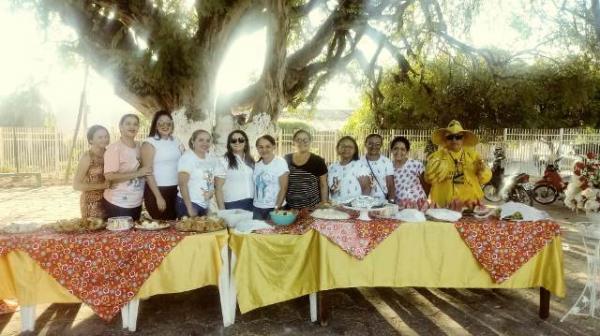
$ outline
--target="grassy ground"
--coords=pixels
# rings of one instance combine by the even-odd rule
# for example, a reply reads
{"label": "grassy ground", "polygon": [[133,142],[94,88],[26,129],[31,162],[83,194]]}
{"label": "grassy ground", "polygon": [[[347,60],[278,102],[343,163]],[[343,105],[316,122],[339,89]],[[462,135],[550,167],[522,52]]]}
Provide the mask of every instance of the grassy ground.
{"label": "grassy ground", "polygon": [[[571,213],[558,203],[545,208],[555,219],[563,221],[563,244],[566,280],[568,288],[567,297],[563,299],[552,297],[550,317],[545,321],[538,318],[538,290],[525,290],[431,289],[421,288],[359,288],[327,291],[324,295],[331,308],[331,318],[328,326],[322,327],[309,321],[308,297],[262,308],[237,317],[235,325],[227,328],[222,327],[217,287],[209,287],[183,293],[156,296],[140,302],[137,335],[297,335],[302,334],[325,335],[566,335],[599,335],[600,320],[580,317],[569,317],[563,324],[559,320],[576,300],[586,281],[585,258],[581,241],[573,223],[584,219]],[[49,220],[77,217],[79,213],[79,194],[64,186],[37,189],[17,188],[0,190],[0,226],[15,220]],[[51,304],[37,306],[36,335],[125,335],[132,334],[121,329],[120,318],[107,323],[95,316],[88,307],[78,304]],[[20,326],[19,313],[0,315],[0,335],[18,335]]]}

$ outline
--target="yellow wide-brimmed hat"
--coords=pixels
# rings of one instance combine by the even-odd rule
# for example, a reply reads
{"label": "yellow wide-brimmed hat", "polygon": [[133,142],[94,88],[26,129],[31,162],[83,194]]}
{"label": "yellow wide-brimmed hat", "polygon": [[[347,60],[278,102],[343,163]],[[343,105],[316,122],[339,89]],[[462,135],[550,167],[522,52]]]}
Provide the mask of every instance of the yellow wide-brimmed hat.
{"label": "yellow wide-brimmed hat", "polygon": [[468,146],[475,146],[479,141],[477,135],[470,131],[464,129],[458,120],[453,120],[449,123],[447,128],[440,128],[433,132],[432,137],[432,142],[439,146],[444,145],[446,141],[446,136],[452,134],[463,134],[463,145]]}

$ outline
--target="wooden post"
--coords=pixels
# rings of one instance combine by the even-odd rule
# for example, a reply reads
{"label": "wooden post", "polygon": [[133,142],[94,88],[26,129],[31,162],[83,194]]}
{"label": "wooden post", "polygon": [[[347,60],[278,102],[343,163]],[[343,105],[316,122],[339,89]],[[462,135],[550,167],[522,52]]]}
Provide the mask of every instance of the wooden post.
{"label": "wooden post", "polygon": [[7,165],[7,162],[5,157],[4,148],[4,142],[3,129],[4,128],[0,127],[0,162],[2,162]]}
{"label": "wooden post", "polygon": [[539,317],[542,319],[546,319],[549,317],[550,303],[550,292],[546,289],[544,287],[540,287],[540,300],[539,313]]}
{"label": "wooden post", "polygon": [[13,138],[13,147],[15,164],[16,168],[16,172],[19,173],[20,169],[19,168],[19,160],[18,147],[16,133],[16,128],[14,127],[12,128]]}
{"label": "wooden post", "polygon": [[60,153],[59,138],[59,134],[58,129],[55,125],[54,130],[54,168],[55,176],[58,178],[60,174]]}

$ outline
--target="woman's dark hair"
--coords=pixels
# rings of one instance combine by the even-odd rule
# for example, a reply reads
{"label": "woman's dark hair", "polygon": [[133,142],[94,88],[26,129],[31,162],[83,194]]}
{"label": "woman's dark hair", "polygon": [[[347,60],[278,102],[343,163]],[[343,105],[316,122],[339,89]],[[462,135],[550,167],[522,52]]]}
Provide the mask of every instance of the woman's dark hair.
{"label": "woman's dark hair", "polygon": [[140,120],[139,116],[135,114],[130,113],[122,116],[119,122],[119,126],[122,126],[127,118],[133,118],[137,120],[139,125]]}
{"label": "woman's dark hair", "polygon": [[202,129],[197,129],[199,130],[194,131],[191,136],[188,142],[189,148],[193,150],[194,150],[193,143],[199,135],[199,134],[204,133],[208,134],[210,138],[211,137],[212,138],[211,134],[207,131]]}
{"label": "woman's dark hair", "polygon": [[369,139],[373,137],[378,137],[383,143],[383,138],[380,134],[372,133],[368,135],[367,135],[365,139],[365,145]]}
{"label": "woman's dark hair", "polygon": [[390,152],[394,146],[399,142],[401,142],[404,144],[407,151],[410,151],[410,143],[408,139],[406,137],[402,136],[398,136],[394,137],[390,144],[390,148],[389,146]]}
{"label": "woman's dark hair", "polygon": [[87,135],[88,144],[91,144],[91,142],[93,139],[93,137],[97,131],[102,130],[106,131],[107,133],[108,134],[109,134],[108,130],[103,126],[99,125],[94,125],[88,128]]}
{"label": "woman's dark hair", "polygon": [[356,140],[351,136],[344,136],[337,141],[336,148],[337,150],[340,145],[342,141],[347,140],[351,141],[354,147],[355,152],[354,153],[352,157],[351,161],[355,161],[359,160],[358,147]]}
{"label": "woman's dark hair", "polygon": [[[270,135],[266,134],[258,138],[257,139],[255,143],[256,146],[258,146],[259,141],[262,140],[266,140],[272,144],[274,146],[276,146],[276,142],[275,138]],[[258,161],[262,161],[262,157],[260,157]]]}
{"label": "woman's dark hair", "polygon": [[238,163],[232,148],[231,143],[234,134],[238,134],[242,135],[245,140],[244,155],[244,161],[249,167],[254,167],[255,162],[250,153],[250,147],[249,140],[247,135],[244,131],[240,130],[235,130],[230,132],[227,138],[227,150],[224,156],[228,162],[229,169],[238,169]]}
{"label": "woman's dark hair", "polygon": [[[164,110],[160,110],[154,114],[151,124],[148,137],[154,137],[160,140],[160,136],[157,129],[158,127],[158,121],[161,116],[166,116],[173,122],[173,119],[169,111]],[[172,131],[173,133],[174,129],[174,125],[173,123]]]}
{"label": "woman's dark hair", "polygon": [[275,138],[270,135],[266,134],[258,138],[257,139],[255,143],[256,146],[258,146],[259,141],[262,140],[266,140],[272,144],[274,147],[277,144]]}
{"label": "woman's dark hair", "polygon": [[298,129],[293,135],[292,139],[295,140],[298,135],[302,133],[306,134],[307,135],[309,140],[312,140],[312,138],[311,134],[307,131],[303,129]]}

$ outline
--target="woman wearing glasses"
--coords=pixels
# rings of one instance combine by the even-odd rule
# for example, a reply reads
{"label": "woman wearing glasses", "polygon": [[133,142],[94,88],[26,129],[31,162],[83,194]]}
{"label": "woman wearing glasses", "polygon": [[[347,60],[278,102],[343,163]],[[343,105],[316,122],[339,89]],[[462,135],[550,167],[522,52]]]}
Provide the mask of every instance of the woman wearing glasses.
{"label": "woman wearing glasses", "polygon": [[393,165],[390,159],[383,155],[381,155],[381,150],[383,139],[381,135],[377,134],[369,134],[365,140],[366,154],[361,160],[368,170],[370,175],[371,183],[371,196],[384,200],[387,199],[390,203],[395,203],[395,188],[393,176],[394,174]]}
{"label": "woman wearing glasses", "polygon": [[174,126],[173,120],[169,112],[163,110],[155,113],[151,123],[149,134],[143,143],[141,151],[142,157],[142,166],[149,168],[153,173],[146,178],[146,184],[144,192],[144,201],[145,207],[151,217],[155,219],[172,220],[176,218],[175,205],[177,194],[177,168],[178,162],[185,149],[183,145],[178,139],[173,136]]}
{"label": "woman wearing glasses", "polygon": [[224,176],[219,176],[215,178],[215,196],[219,209],[240,209],[249,211],[253,211],[254,182],[253,181],[253,170],[255,163],[250,153],[249,141],[246,133],[240,130],[235,130],[228,135],[227,144],[227,152],[220,159],[221,166],[224,171]]}
{"label": "woman wearing glasses", "polygon": [[432,135],[432,142],[440,148],[429,157],[425,172],[425,180],[431,184],[430,198],[434,205],[461,210],[463,206],[472,207],[480,203],[483,197],[481,186],[489,181],[491,177],[491,171],[473,148],[478,142],[477,136],[473,133],[463,129],[458,121],[454,120],[449,123],[448,127],[436,130]]}
{"label": "woman wearing glasses", "polygon": [[211,135],[207,130],[200,129],[193,132],[188,142],[190,149],[183,154],[178,163],[178,184],[179,190],[176,201],[176,212],[178,219],[185,216],[192,217],[206,215],[209,202],[214,193],[214,180],[215,174],[222,176],[222,170],[218,161],[214,156],[210,156],[209,152],[211,145]]}
{"label": "woman wearing glasses", "polygon": [[286,200],[288,208],[295,209],[311,208],[316,206],[320,203],[328,202],[327,167],[324,160],[319,156],[310,152],[311,135],[306,130],[299,130],[294,133],[293,138],[294,145],[296,149],[296,153],[286,154],[285,159],[289,168],[289,179]]}
{"label": "woman wearing glasses", "polygon": [[330,198],[337,203],[344,203],[362,195],[369,195],[371,190],[370,177],[370,172],[359,159],[358,150],[358,146],[354,138],[350,136],[344,136],[338,140],[336,147],[337,152],[339,156],[339,161],[331,164],[328,171],[328,182],[330,190]]}

